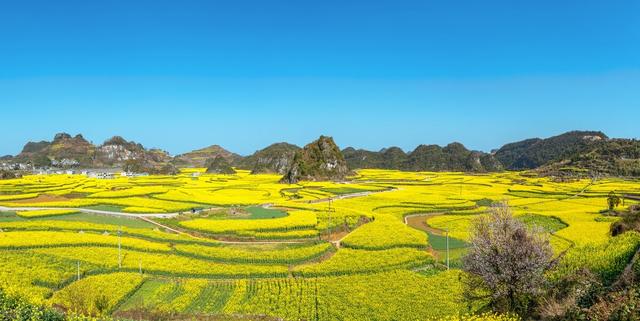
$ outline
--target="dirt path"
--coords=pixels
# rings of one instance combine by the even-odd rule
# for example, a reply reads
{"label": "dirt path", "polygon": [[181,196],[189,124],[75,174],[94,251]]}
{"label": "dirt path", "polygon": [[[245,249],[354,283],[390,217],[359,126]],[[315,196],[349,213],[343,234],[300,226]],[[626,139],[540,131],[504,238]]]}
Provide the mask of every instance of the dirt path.
{"label": "dirt path", "polygon": [[326,202],[342,199],[346,199],[367,196],[375,194],[396,191],[400,189],[396,188],[389,188],[391,189],[387,189],[378,191],[368,191],[352,193],[338,195],[331,197],[320,199],[307,201],[311,204]]}
{"label": "dirt path", "polygon": [[[44,210],[73,210],[84,213],[115,216],[140,219],[144,221],[174,233],[191,237],[195,239],[208,239],[193,234],[181,229],[177,229],[155,221],[153,218],[175,218],[182,214],[181,212],[167,213],[145,213],[137,214],[102,210],[83,208],[40,207],[35,206],[23,207],[10,207],[0,206],[0,211],[21,211]],[[393,191],[398,190],[395,188],[379,191],[369,191],[338,195],[333,197],[311,201],[309,203],[318,203],[332,201],[338,199],[344,199],[362,197],[378,193]],[[267,241],[246,240],[248,241],[235,241],[223,240],[212,238],[214,240],[221,243],[230,244],[287,244],[306,243],[311,241],[309,240]],[[349,233],[345,233],[337,240],[328,240],[339,249],[341,242]],[[262,207],[271,207],[273,204],[263,204]],[[218,208],[208,208],[199,211],[204,211]]]}
{"label": "dirt path", "polygon": [[192,234],[187,231],[179,229],[174,228],[169,226],[155,221],[147,217],[140,217],[140,219],[147,222],[155,225],[161,228],[168,230],[177,234],[183,235],[191,237],[195,239],[204,240],[213,240],[220,243],[229,244],[295,244],[311,242],[310,240],[294,240],[284,241],[286,240],[278,241],[258,241],[254,240],[240,241],[234,241],[222,240],[214,238],[208,238],[202,237]]}
{"label": "dirt path", "polygon": [[94,214],[98,214],[107,215],[128,217],[135,218],[151,217],[160,218],[171,218],[180,215],[180,213],[143,213],[139,214],[127,213],[111,211],[101,210],[82,208],[74,208],[52,207],[8,207],[0,206],[0,211],[22,211],[45,210],[74,210],[80,212]]}
{"label": "dirt path", "polygon": [[[429,226],[427,222],[427,218],[445,214],[442,212],[437,212],[435,213],[422,213],[406,215],[404,218],[404,223],[408,226],[421,231],[438,235],[444,235],[445,231]],[[440,259],[440,253],[436,250],[429,243],[427,250],[436,260]]]}
{"label": "dirt path", "polygon": [[[85,208],[74,208],[56,207],[36,206],[14,207],[10,207],[0,206],[0,211],[20,211],[43,210],[76,210],[80,212],[96,214],[131,217],[171,218],[182,214],[182,212],[162,213],[141,213],[137,214],[112,211],[101,210]],[[318,203],[331,201],[340,199],[344,199],[362,197],[378,193],[393,191],[398,190],[395,188],[379,191],[369,191],[346,194],[339,195],[328,198],[309,201],[309,203]],[[221,207],[212,207],[199,210],[197,212],[219,209]],[[272,204],[263,204],[257,206],[268,208],[274,205]],[[24,202],[28,200],[20,200]]]}
{"label": "dirt path", "polygon": [[[137,219],[139,219],[174,233],[191,237],[195,239],[205,240],[208,238],[203,238],[184,231],[179,230],[152,220],[152,218],[174,218],[182,213],[153,213],[137,214],[100,210],[81,208],[70,208],[48,207],[8,207],[0,206],[0,211],[21,211],[44,210],[73,210],[84,213],[103,215],[107,215]],[[212,239],[218,242],[228,244],[287,244],[304,243],[309,242],[309,240],[289,241],[231,241]]]}
{"label": "dirt path", "polygon": [[427,218],[431,217],[444,214],[443,212],[438,212],[436,213],[428,213],[414,214],[408,215],[404,217],[404,223],[409,226],[413,228],[438,235],[442,235],[445,231],[432,227],[427,224]]}
{"label": "dirt path", "polygon": [[331,243],[338,249],[342,248],[341,247],[341,244],[344,238],[346,238],[349,234],[349,232],[343,231],[344,232],[336,233],[334,234],[340,237],[336,240],[330,240],[330,244]]}
{"label": "dirt path", "polygon": [[627,264],[624,269],[620,274],[617,279],[609,288],[616,289],[621,289],[628,285],[629,281],[633,279],[633,273],[634,275],[633,269],[636,262],[640,256],[640,247],[635,253],[631,260]]}
{"label": "dirt path", "polygon": [[145,217],[140,217],[140,219],[144,221],[152,224],[162,228],[169,231],[173,232],[177,234],[189,236],[198,239],[202,239],[196,236],[173,228],[163,224],[157,222],[149,218]]}

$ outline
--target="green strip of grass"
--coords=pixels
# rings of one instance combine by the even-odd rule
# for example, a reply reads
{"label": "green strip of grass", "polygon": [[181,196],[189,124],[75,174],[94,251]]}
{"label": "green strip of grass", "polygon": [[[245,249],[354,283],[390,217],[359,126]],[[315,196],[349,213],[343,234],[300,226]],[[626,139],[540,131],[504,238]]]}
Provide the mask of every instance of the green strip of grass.
{"label": "green strip of grass", "polygon": [[546,232],[555,232],[562,229],[567,227],[568,225],[558,218],[551,216],[542,215],[536,214],[525,214],[517,217],[520,220],[525,224],[530,227],[537,226],[541,228]]}
{"label": "green strip of grass", "polygon": [[7,222],[20,221],[25,220],[24,218],[17,216],[15,212],[0,212],[0,222]]}
{"label": "green strip of grass", "polygon": [[366,192],[370,190],[347,187],[341,187],[337,188],[320,188],[320,190],[326,192],[331,193],[337,195],[351,194],[355,193],[364,192]]}
{"label": "green strip of grass", "polygon": [[[431,233],[427,233],[429,236],[429,243],[433,249],[439,251],[446,250],[446,236],[442,235],[439,235]],[[462,240],[450,237],[449,238],[449,249],[456,249],[465,248],[469,246],[469,244]]]}
{"label": "green strip of grass", "polygon": [[258,206],[253,206],[251,207],[246,207],[245,210],[250,214],[249,219],[263,219],[278,218],[287,216],[287,213],[281,210],[270,208],[266,208]]}

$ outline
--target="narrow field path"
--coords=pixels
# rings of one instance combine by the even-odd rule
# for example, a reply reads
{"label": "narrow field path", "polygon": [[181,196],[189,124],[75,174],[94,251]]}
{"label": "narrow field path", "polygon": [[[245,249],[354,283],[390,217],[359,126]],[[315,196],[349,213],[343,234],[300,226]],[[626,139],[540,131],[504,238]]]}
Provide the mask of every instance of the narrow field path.
{"label": "narrow field path", "polygon": [[45,210],[74,210],[80,212],[93,214],[97,214],[119,216],[129,217],[136,218],[148,217],[165,218],[171,218],[180,215],[180,213],[143,213],[137,214],[112,211],[101,210],[84,208],[75,208],[53,207],[10,207],[0,206],[0,211],[22,211]]}
{"label": "narrow field path", "polygon": [[162,224],[151,219],[147,217],[138,217],[142,220],[155,225],[162,228],[178,234],[187,236],[191,237],[195,239],[206,240],[213,240],[220,243],[229,244],[292,244],[307,243],[316,240],[310,240],[308,239],[304,240],[300,240],[262,241],[253,240],[241,241],[234,241],[222,240],[214,238],[208,238],[202,237],[189,233],[189,231],[174,228],[167,225]]}
{"label": "narrow field path", "polygon": [[397,188],[390,188],[388,189],[376,191],[367,191],[337,195],[332,197],[325,198],[313,200],[306,202],[310,204],[326,202],[342,199],[347,199],[367,196],[375,194],[395,191],[400,190]]}
{"label": "narrow field path", "polygon": [[341,245],[342,241],[350,234],[347,232],[338,239],[329,242],[331,243],[338,249],[342,248],[341,247]]}
{"label": "narrow field path", "polygon": [[436,212],[434,213],[424,213],[412,214],[404,216],[404,223],[409,226],[416,229],[431,233],[440,235],[446,232],[445,231],[429,226],[426,221],[430,217],[436,216],[445,214],[442,212]]}
{"label": "narrow field path", "polygon": [[[285,240],[262,241],[256,240],[249,240],[235,241],[218,239],[214,237],[210,238],[202,237],[194,234],[189,231],[176,228],[155,221],[154,218],[164,219],[177,217],[182,214],[181,212],[165,213],[142,213],[138,214],[85,208],[73,208],[37,206],[13,207],[0,206],[0,211],[22,211],[45,210],[71,210],[90,214],[107,215],[139,219],[174,233],[191,237],[195,239],[199,239],[204,240],[208,239],[227,244],[297,244],[315,241],[315,239]],[[339,199],[344,199],[368,196],[374,194],[399,190],[396,187],[384,190],[378,191],[370,191],[360,192],[338,195],[328,198],[310,201],[308,203],[316,203],[327,202]],[[341,241],[349,234],[347,233],[337,240],[328,241],[340,249]],[[264,204],[258,206],[269,207],[272,204]],[[218,209],[218,207],[203,209],[204,210]]]}
{"label": "narrow field path", "polygon": [[[404,216],[404,221],[405,225],[424,232],[439,235],[444,235],[445,231],[429,226],[427,222],[427,218],[445,214],[444,212],[434,212],[432,213],[422,213],[412,214]],[[431,244],[428,244],[427,250],[436,260],[440,259],[440,253],[433,248]],[[417,272],[424,269],[424,267],[419,269],[413,269]],[[436,262],[436,264],[444,265],[440,263]]]}
{"label": "narrow field path", "polygon": [[[421,213],[408,215],[404,217],[404,223],[409,226],[416,229],[429,233],[435,234],[441,236],[445,235],[446,231],[431,226],[426,222],[430,217],[434,217],[440,215],[447,214],[443,212],[438,212],[436,213]],[[553,232],[549,232],[550,236],[555,237],[567,242],[570,246],[568,248],[559,253],[558,253],[556,257],[560,257],[564,255],[568,250],[576,246],[574,242],[562,236],[556,234],[557,230]],[[429,245],[430,252],[437,256],[437,251],[435,250]],[[640,252],[640,248],[638,251]]]}
{"label": "narrow field path", "polygon": [[638,248],[631,259],[627,264],[614,283],[609,288],[616,289],[622,289],[627,286],[629,282],[633,280],[634,271],[633,270],[635,264],[640,257],[640,248]]}

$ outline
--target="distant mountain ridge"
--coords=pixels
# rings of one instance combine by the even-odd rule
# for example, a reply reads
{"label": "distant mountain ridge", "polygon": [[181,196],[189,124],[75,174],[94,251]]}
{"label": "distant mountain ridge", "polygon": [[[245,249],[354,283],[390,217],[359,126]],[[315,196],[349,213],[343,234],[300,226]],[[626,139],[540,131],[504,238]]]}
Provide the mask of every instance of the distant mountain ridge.
{"label": "distant mountain ridge", "polygon": [[583,176],[587,175],[622,176],[640,176],[640,141],[633,139],[612,139],[600,131],[572,131],[548,138],[533,138],[506,144],[495,152],[489,153],[467,150],[461,143],[452,143],[444,147],[433,145],[421,145],[408,154],[395,146],[376,152],[351,148],[344,149],[343,153],[351,169],[366,168],[376,168],[418,171],[452,171],[475,172],[492,172],[504,170],[535,170],[538,174],[548,176]]}
{"label": "distant mountain ridge", "polygon": [[587,151],[593,147],[595,142],[605,142],[610,139],[603,133],[598,131],[572,131],[562,134],[544,139],[536,138],[526,140],[505,145],[495,152],[496,157],[507,169],[514,170],[532,169],[557,161],[576,156]]}
{"label": "distant mountain ridge", "polygon": [[383,149],[378,152],[374,152],[361,149],[357,150],[351,147],[347,148],[342,151],[350,168],[377,168],[392,169],[412,171],[452,171],[475,172],[490,172],[499,171],[503,169],[502,165],[490,154],[482,152],[469,150],[461,144],[456,142],[443,147],[436,145],[421,145],[408,154],[397,147],[392,147]]}
{"label": "distant mountain ridge", "polygon": [[99,146],[94,145],[79,134],[73,137],[66,133],[57,133],[52,141],[28,142],[24,147],[21,153],[14,157],[11,161],[29,163],[37,167],[54,167],[67,168],[71,167],[90,168],[121,167],[125,170],[138,171],[143,171],[151,173],[176,173],[176,168],[169,162],[173,159],[167,152],[157,149],[145,149],[141,144],[126,140],[119,136],[112,137]]}
{"label": "distant mountain ridge", "polygon": [[205,164],[206,169],[206,173],[219,174],[235,174],[236,172],[232,167],[228,160],[223,157],[219,155],[214,158],[208,159]]}
{"label": "distant mountain ridge", "polygon": [[85,140],[83,136],[79,134],[73,137],[66,133],[57,133],[51,142],[46,141],[34,142],[28,142],[24,147],[21,153],[15,157],[16,160],[33,163],[38,166],[88,166],[92,165],[94,156],[96,151],[96,146]]}
{"label": "distant mountain ridge", "polygon": [[[175,173],[178,167],[213,167],[213,172],[229,172],[228,167],[250,170],[254,173],[272,173],[286,176],[291,181],[332,177],[339,180],[350,170],[368,168],[392,169],[410,171],[455,171],[480,173],[507,170],[532,170],[541,175],[557,176],[578,175],[593,175],[640,176],[640,141],[633,139],[613,139],[598,131],[573,131],[547,138],[533,138],[507,144],[491,153],[470,150],[460,143],[454,142],[443,147],[436,145],[421,145],[408,153],[397,147],[385,148],[377,152],[348,147],[340,151],[332,138],[324,136],[303,148],[284,142],[273,144],[248,156],[242,156],[215,145],[172,157],[166,152],[156,149],[147,149],[140,144],[115,136],[97,147],[80,135],[72,136],[66,133],[57,133],[52,141],[28,142],[16,157],[2,157],[1,162],[32,164],[36,167],[82,167],[87,168],[120,167],[133,170],[143,170],[152,173]],[[337,172],[326,171],[329,163],[338,168]]]}

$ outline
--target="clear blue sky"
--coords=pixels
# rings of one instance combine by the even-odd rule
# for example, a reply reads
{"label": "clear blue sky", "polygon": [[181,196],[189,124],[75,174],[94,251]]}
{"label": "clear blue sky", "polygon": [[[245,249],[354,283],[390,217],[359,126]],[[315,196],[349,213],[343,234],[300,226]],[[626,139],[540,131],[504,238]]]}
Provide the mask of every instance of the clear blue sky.
{"label": "clear blue sky", "polygon": [[303,1],[189,1],[137,0],[115,1],[3,1],[0,8],[0,154],[17,154],[27,140],[50,140],[56,132],[80,133],[97,144],[116,134],[175,154],[216,143],[244,155],[276,141],[287,141],[302,145],[321,134],[332,135],[341,147],[352,146],[376,150],[393,144],[409,150],[422,143],[444,144],[457,140],[474,149],[489,150],[507,142],[535,136],[545,137],[573,129],[602,130],[614,137],[640,137],[640,1]]}

